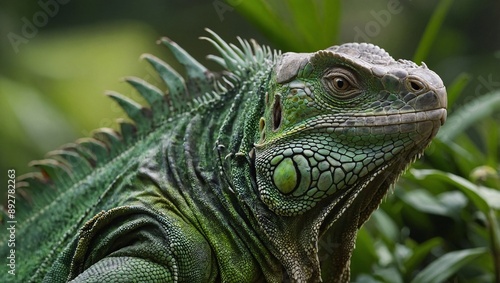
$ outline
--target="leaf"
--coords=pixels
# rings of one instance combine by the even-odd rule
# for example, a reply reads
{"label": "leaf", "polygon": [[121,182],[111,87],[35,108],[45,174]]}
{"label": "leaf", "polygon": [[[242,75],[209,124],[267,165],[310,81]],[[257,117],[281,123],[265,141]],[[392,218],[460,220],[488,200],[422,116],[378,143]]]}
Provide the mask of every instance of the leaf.
{"label": "leaf", "polygon": [[371,235],[368,232],[366,227],[362,227],[358,232],[356,239],[356,244],[351,259],[351,272],[354,274],[368,273],[371,272],[371,266],[376,263],[378,259],[375,248],[374,242]]}
{"label": "leaf", "polygon": [[447,94],[448,108],[452,108],[456,100],[462,92],[465,87],[469,82],[471,78],[471,75],[466,73],[460,73],[451,84],[447,88]]}
{"label": "leaf", "polygon": [[262,0],[256,0],[252,1],[241,1],[233,7],[262,31],[266,36],[274,41],[274,43],[281,47],[288,46],[289,41],[288,37],[291,32],[283,32],[286,28],[278,12],[279,8],[270,5],[274,2],[269,3]]}
{"label": "leaf", "polygon": [[414,56],[413,61],[416,62],[421,62],[425,60],[429,51],[430,50],[435,39],[447,13],[453,2],[452,0],[443,0],[439,2],[439,3],[427,25],[423,35],[420,41]]}
{"label": "leaf", "polygon": [[500,191],[491,188],[480,186],[478,189],[478,193],[480,194],[482,198],[484,198],[492,209],[496,210],[500,210]]}
{"label": "leaf", "polygon": [[415,169],[411,169],[410,172],[416,179],[432,178],[447,182],[454,185],[464,193],[474,204],[477,208],[487,215],[491,209],[500,209],[500,191],[490,188],[482,186],[478,186],[460,176],[432,169],[419,170]]}
{"label": "leaf", "polygon": [[421,212],[445,216],[452,216],[452,212],[438,200],[435,196],[431,194],[427,191],[422,189],[417,189],[401,194],[401,197],[405,203],[416,209]]}
{"label": "leaf", "polygon": [[448,118],[446,123],[440,130],[436,138],[445,143],[448,143],[454,140],[456,136],[462,133],[471,126],[476,124],[481,120],[491,116],[493,112],[500,111],[500,91],[495,91],[477,98],[472,101],[468,104],[453,112],[453,114]]}
{"label": "leaf", "polygon": [[436,196],[439,202],[446,206],[447,208],[453,215],[458,220],[460,217],[459,213],[460,213],[461,208],[462,209],[467,206],[468,201],[466,197],[462,192],[458,191],[448,191],[440,194]]}
{"label": "leaf", "polygon": [[484,151],[482,151],[480,146],[476,142],[472,140],[472,136],[468,135],[461,135],[456,137],[454,141],[449,143],[457,146],[455,148],[460,148],[462,152],[467,152],[466,156],[457,152],[453,156],[453,160],[462,173],[461,175],[465,176],[475,168],[482,165],[486,163],[486,157]]}
{"label": "leaf", "polygon": [[406,274],[411,274],[416,268],[424,259],[431,251],[434,248],[441,245],[443,243],[443,239],[436,237],[437,238],[432,238],[424,242],[413,249],[413,253],[404,263]]}
{"label": "leaf", "polygon": [[289,51],[314,51],[328,47],[336,43],[340,29],[341,1],[337,0],[326,0],[304,1],[297,0],[275,1],[270,1],[257,0],[253,1],[241,1],[233,7],[255,25],[271,40],[280,48]]}
{"label": "leaf", "polygon": [[375,270],[374,273],[375,277],[380,279],[383,281],[381,282],[390,283],[403,283],[403,280],[399,271],[394,267],[386,267],[388,268],[379,269]]}
{"label": "leaf", "polygon": [[338,30],[341,9],[340,8],[340,1],[328,1],[318,0],[314,1],[288,0],[287,3],[292,15],[293,24],[304,42],[304,51],[310,50],[311,51],[328,47],[336,40],[339,29]]}
{"label": "leaf", "polygon": [[488,221],[490,225],[489,229],[492,254],[494,255],[493,261],[496,268],[495,272],[495,276],[498,282],[499,279],[500,281],[500,263],[498,255],[500,255],[500,228],[498,220],[495,211],[492,210],[487,216]]}
{"label": "leaf", "polygon": [[433,262],[416,275],[415,277],[410,283],[437,283],[442,282],[457,272],[460,268],[464,266],[473,260],[482,255],[487,254],[488,250],[482,247],[480,248],[476,248],[450,252],[442,256]]}
{"label": "leaf", "polygon": [[[392,254],[391,249],[393,247],[389,247],[384,241],[378,240],[374,242],[376,253],[378,257],[378,264],[383,267],[387,266],[395,261],[394,255]],[[394,242],[390,244],[394,245]]]}
{"label": "leaf", "polygon": [[399,229],[393,219],[392,219],[382,210],[376,210],[372,215],[370,220],[372,223],[388,242],[395,243],[399,238],[400,234]]}
{"label": "leaf", "polygon": [[362,274],[358,276],[357,276],[355,280],[352,282],[361,283],[380,283],[382,282],[376,279],[371,275],[366,274]]}
{"label": "leaf", "polygon": [[[485,151],[488,153],[486,157],[487,159],[487,163],[492,167],[498,166],[499,160],[498,161],[499,135],[500,135],[499,130],[498,122],[492,119],[488,119],[482,126],[482,135],[486,140],[485,142],[487,150]],[[496,183],[496,188],[500,188],[500,183]]]}

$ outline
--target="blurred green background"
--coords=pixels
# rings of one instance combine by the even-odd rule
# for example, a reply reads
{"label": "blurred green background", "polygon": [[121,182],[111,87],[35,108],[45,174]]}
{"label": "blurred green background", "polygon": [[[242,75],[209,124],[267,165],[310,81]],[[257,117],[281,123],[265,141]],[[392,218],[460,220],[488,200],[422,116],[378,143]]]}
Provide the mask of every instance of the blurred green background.
{"label": "blurred green background", "polygon": [[[57,12],[52,16],[45,12],[47,20],[39,14],[45,9],[35,1],[1,1],[0,6],[0,117],[2,123],[0,130],[0,173],[9,168],[15,168],[19,174],[30,170],[26,165],[30,160],[42,158],[46,152],[82,136],[87,136],[94,129],[100,127],[113,127],[115,118],[123,116],[119,109],[103,94],[105,90],[114,90],[133,96],[132,89],[119,80],[125,76],[133,75],[148,79],[148,65],[138,59],[142,53],[151,53],[168,60],[168,51],[154,43],[162,36],[168,36],[177,42],[203,63],[213,67],[204,57],[216,51],[206,42],[200,41],[197,37],[205,35],[204,27],[211,28],[227,40],[235,42],[235,37],[254,38],[260,42],[288,51],[292,49],[311,49],[304,45],[294,48],[276,37],[270,38],[235,10],[246,1],[183,1],[179,0],[113,1],[67,1],[64,5],[52,0],[41,3],[58,3]],[[498,74],[500,30],[497,20],[500,8],[498,1],[459,1],[450,10],[426,62],[448,84],[465,70],[472,76],[465,100],[476,95],[475,89],[491,76],[493,81],[500,85],[500,78]],[[380,13],[381,22],[374,14],[387,8],[388,2],[341,1],[340,12],[324,11],[326,17],[340,16],[340,29],[331,28],[331,32],[336,37],[319,44],[321,48],[340,43],[368,39],[373,43],[382,46],[396,58],[412,58],[424,29],[436,5],[430,2],[400,1],[397,14],[391,14],[388,20]],[[285,27],[280,30],[294,37],[294,30]],[[31,32],[23,18],[33,24],[37,31]],[[490,89],[483,87],[479,94],[485,93]],[[314,37],[316,31],[312,28],[309,32]],[[23,36],[23,28],[30,37]],[[24,42],[12,34],[25,38]]]}
{"label": "blurred green background", "polygon": [[395,58],[422,60],[442,77],[449,90],[450,117],[442,132],[420,161],[402,179],[360,233],[352,264],[353,280],[360,282],[489,282],[499,280],[500,258],[500,234],[498,226],[498,211],[500,207],[499,155],[500,87],[500,1],[483,0],[475,1],[319,1],[285,1],[239,0],[187,1],[175,0],[117,1],[46,0],[42,1],[0,1],[0,171],[6,177],[8,169],[15,168],[18,175],[31,171],[29,161],[43,158],[46,152],[90,134],[92,130],[101,127],[115,127],[114,119],[125,116],[114,103],[103,95],[105,90],[115,90],[135,99],[137,95],[120,78],[132,75],[155,83],[156,78],[147,64],[139,60],[141,53],[151,53],[175,65],[166,49],[154,43],[162,36],[170,37],[209,68],[218,68],[204,57],[216,51],[207,43],[197,38],[206,35],[205,27],[212,29],[229,42],[236,42],[235,37],[254,38],[259,42],[284,51],[311,51],[350,41],[368,41],[384,48]]}

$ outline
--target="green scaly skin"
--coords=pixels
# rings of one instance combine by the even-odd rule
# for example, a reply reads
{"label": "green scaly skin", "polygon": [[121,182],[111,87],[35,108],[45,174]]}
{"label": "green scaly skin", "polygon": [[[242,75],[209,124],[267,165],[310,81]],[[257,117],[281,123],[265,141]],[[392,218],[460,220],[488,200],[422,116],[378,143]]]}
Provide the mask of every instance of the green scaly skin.
{"label": "green scaly skin", "polygon": [[[403,60],[396,61],[381,49],[370,44],[346,44],[311,53],[280,53],[240,39],[240,48],[228,44],[210,31],[212,37],[207,39],[219,50],[220,56],[209,57],[226,68],[223,77],[218,78],[168,39],[161,39],[186,69],[187,79],[183,78],[162,61],[150,55],[143,56],[156,70],[167,86],[167,93],[143,81],[133,78],[126,79],[151,106],[144,107],[118,94],[109,93],[135,123],[121,122],[121,132],[105,129],[97,130],[91,138],[84,138],[48,154],[47,159],[32,163],[40,172],[21,177],[17,184],[18,198],[25,197],[28,201],[17,206],[16,276],[2,272],[0,281],[43,282],[347,282],[349,278],[349,263],[357,231],[377,207],[391,185],[406,167],[420,155],[436,134],[446,117],[446,91],[440,78],[426,67]],[[3,240],[0,244],[0,256],[5,259],[10,251]],[[325,249],[317,243],[326,238],[331,245]]]}

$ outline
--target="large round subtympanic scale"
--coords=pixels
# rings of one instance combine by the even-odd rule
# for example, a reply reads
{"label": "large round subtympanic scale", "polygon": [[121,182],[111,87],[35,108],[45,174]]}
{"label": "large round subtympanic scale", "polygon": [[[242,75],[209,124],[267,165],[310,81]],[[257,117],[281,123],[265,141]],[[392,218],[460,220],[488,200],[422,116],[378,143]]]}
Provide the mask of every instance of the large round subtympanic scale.
{"label": "large round subtympanic scale", "polygon": [[283,159],[274,170],[273,175],[273,180],[275,185],[281,193],[287,194],[293,192],[296,187],[298,183],[299,175],[292,159],[288,157]]}
{"label": "large round subtympanic scale", "polygon": [[271,161],[271,165],[277,165],[274,169],[272,177],[275,185],[280,192],[284,194],[288,194],[293,193],[293,196],[299,196],[306,193],[311,184],[311,166],[307,158],[301,154],[290,155],[287,157],[282,157],[288,155],[284,153],[284,154],[274,158]]}

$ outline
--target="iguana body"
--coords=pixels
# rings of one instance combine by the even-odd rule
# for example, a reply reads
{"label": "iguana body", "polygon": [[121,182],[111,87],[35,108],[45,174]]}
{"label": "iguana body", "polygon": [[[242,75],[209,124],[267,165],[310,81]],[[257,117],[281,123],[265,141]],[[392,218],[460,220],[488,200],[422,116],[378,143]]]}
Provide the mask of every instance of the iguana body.
{"label": "iguana body", "polygon": [[[29,192],[32,208],[18,206],[18,218],[16,254],[18,261],[15,279],[20,282],[242,282],[345,282],[349,280],[349,263],[357,230],[379,204],[391,184],[429,143],[446,117],[446,94],[442,82],[434,72],[408,61],[396,61],[380,48],[369,44],[346,44],[313,53],[280,53],[240,40],[241,48],[227,44],[213,33],[211,41],[219,51],[222,57],[211,57],[225,68],[224,76],[218,79],[167,38],[162,40],[186,69],[186,80],[157,58],[149,55],[145,56],[167,84],[167,94],[145,82],[132,78],[127,80],[151,105],[146,108],[116,94],[110,94],[123,108],[134,123],[122,122],[120,133],[105,129],[98,130],[92,138],[82,139],[49,154],[48,159],[34,163],[41,173],[23,177],[18,183],[18,193]],[[317,243],[323,236],[333,243],[330,256],[317,256],[325,253]],[[8,254],[6,242],[0,244],[2,258]],[[2,282],[14,279],[11,275],[4,273]]]}

